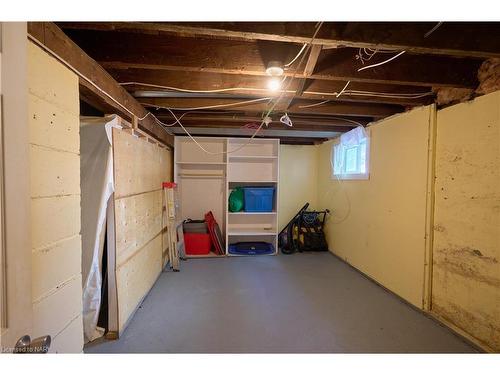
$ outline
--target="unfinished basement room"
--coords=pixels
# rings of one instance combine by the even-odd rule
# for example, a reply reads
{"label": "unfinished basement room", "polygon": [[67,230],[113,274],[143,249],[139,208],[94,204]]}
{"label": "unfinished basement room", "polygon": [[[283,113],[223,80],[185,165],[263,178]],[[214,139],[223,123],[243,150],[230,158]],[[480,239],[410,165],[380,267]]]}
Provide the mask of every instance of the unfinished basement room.
{"label": "unfinished basement room", "polygon": [[[74,21],[1,22],[1,260],[1,356],[25,353],[77,353],[86,358],[109,357],[91,354],[136,353],[179,354],[297,354],[301,353],[470,354],[489,353],[499,365],[500,332],[500,23],[487,21],[336,21],[321,13],[312,21]],[[165,359],[165,369],[178,359]]]}

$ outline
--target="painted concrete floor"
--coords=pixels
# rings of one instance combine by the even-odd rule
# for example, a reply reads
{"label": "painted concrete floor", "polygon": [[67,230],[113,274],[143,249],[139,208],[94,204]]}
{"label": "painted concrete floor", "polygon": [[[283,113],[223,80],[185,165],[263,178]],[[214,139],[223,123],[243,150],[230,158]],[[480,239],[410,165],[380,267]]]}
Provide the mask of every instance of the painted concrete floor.
{"label": "painted concrete floor", "polygon": [[475,352],[475,349],[445,328],[406,304],[353,269],[328,253],[253,257],[234,257],[219,259],[192,259],[182,263],[181,273],[163,272],[119,341],[95,341],[84,349],[86,353],[387,353],[424,353]]}

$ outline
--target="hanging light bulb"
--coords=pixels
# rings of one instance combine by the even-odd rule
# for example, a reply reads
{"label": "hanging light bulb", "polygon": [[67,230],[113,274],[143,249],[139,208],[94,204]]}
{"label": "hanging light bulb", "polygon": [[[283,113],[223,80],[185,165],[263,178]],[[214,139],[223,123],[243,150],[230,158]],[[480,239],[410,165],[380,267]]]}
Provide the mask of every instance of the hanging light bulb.
{"label": "hanging light bulb", "polygon": [[268,84],[268,88],[270,91],[277,92],[281,87],[281,81],[280,79],[276,77],[273,77],[269,79]]}

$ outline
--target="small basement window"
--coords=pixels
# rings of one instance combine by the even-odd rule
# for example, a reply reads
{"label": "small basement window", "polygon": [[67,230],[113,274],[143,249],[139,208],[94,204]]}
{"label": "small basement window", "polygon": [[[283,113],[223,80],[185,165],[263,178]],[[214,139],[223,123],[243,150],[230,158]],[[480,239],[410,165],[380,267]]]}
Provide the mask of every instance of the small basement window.
{"label": "small basement window", "polygon": [[358,127],[350,131],[341,135],[338,143],[332,146],[331,160],[332,170],[332,178],[343,179],[369,179],[369,148],[370,140],[368,134],[363,127]]}

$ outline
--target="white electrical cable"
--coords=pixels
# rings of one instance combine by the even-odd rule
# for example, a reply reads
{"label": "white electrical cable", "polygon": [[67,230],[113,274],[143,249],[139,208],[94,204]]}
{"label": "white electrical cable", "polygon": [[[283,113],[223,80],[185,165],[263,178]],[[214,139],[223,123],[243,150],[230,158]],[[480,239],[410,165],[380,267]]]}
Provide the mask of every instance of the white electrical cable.
{"label": "white electrical cable", "polygon": [[434,93],[432,92],[419,93],[409,94],[404,93],[398,94],[387,93],[383,93],[364,91],[349,90],[344,93],[344,95],[353,96],[366,96],[383,97],[390,98],[411,99],[415,99],[427,96],[434,95]]}
{"label": "white electrical cable", "polygon": [[[345,96],[368,96],[385,98],[404,99],[416,99],[428,96],[434,95],[434,92],[416,93],[405,93],[399,94],[376,92],[365,91],[351,90],[347,90],[341,93]],[[331,98],[326,100],[312,104],[299,106],[299,108],[309,108],[319,106],[327,103],[331,101]],[[338,93],[327,93],[307,92],[303,92],[306,94],[310,94],[329,95],[337,97],[339,96]]]}
{"label": "white electrical cable", "polygon": [[299,108],[309,108],[317,106],[324,104],[325,104],[331,101],[332,100],[329,99],[322,101],[318,103],[315,103],[307,105],[301,105],[297,107]]}
{"label": "white electrical cable", "polygon": [[423,36],[425,37],[423,38],[427,38],[429,36],[443,24],[442,20],[441,22],[439,22]]}
{"label": "white electrical cable", "polygon": [[[28,38],[34,43],[65,65],[77,75],[86,81],[90,84],[97,90],[107,97],[128,113],[133,117],[137,117],[137,115],[131,111],[104,90],[102,89],[90,79],[83,74],[75,68],[68,62],[44,44],[34,37],[28,33]],[[168,130],[162,127],[162,128],[167,134],[172,135]]]}
{"label": "white electrical cable", "polygon": [[296,56],[288,63],[283,66],[287,68],[289,67],[295,62],[298,57],[302,54],[306,47],[307,47],[308,43],[304,43],[304,44]]}
{"label": "white electrical cable", "polygon": [[383,65],[395,59],[405,53],[407,51],[401,51],[396,55],[388,59],[381,62],[363,67],[358,69],[357,71],[360,72],[360,71],[376,67],[382,65]]}
{"label": "white electrical cable", "polygon": [[[156,118],[156,116],[152,114],[152,113],[148,111],[148,113],[144,116],[143,117],[138,119],[139,120],[143,120],[147,117],[150,116],[155,117],[159,122],[160,120]],[[177,120],[170,124],[167,124],[163,123],[161,124],[167,127],[171,127],[178,123],[178,121]],[[185,112],[178,118],[179,120],[181,119],[188,114],[190,114],[190,112]],[[156,107],[159,108],[166,108],[164,107]]]}
{"label": "white electrical cable", "polygon": [[[248,140],[247,142],[234,149],[230,151],[216,152],[212,152],[207,150],[200,144],[198,142],[188,131],[182,124],[173,111],[168,108],[166,108],[171,114],[183,130],[188,136],[201,150],[210,155],[228,154],[236,152],[242,149],[248,145],[262,128],[266,120],[263,120],[259,126],[256,130]],[[160,120],[156,119],[163,125],[164,124]]]}
{"label": "white electrical cable", "polygon": [[[235,149],[229,151],[216,152],[212,152],[207,150],[200,144],[197,141],[188,131],[182,124],[180,120],[171,109],[165,107],[175,119],[174,123],[178,123],[183,130],[189,137],[200,149],[206,153],[211,155],[228,154],[236,152],[247,146],[253,139],[261,129],[266,122],[266,120],[274,109],[285,93],[283,91],[271,107],[267,112],[266,117],[265,115],[259,126],[253,134],[248,140],[248,141]],[[317,27],[315,32],[310,41],[309,44],[312,44],[323,23],[321,22]],[[296,70],[287,85],[285,91],[288,89],[291,83],[299,71]],[[160,121],[155,115],[151,114],[158,123],[162,125],[167,126],[167,125]],[[305,55],[302,55],[299,65],[299,67],[302,63]]]}
{"label": "white electrical cable", "polygon": [[[238,102],[225,104],[221,104],[208,106],[196,107],[186,108],[168,107],[173,110],[184,111],[191,111],[208,109],[221,108],[229,107],[233,106],[244,105],[258,102],[270,100],[272,98],[268,97],[263,98],[253,99],[251,100]],[[139,103],[142,105],[152,107],[160,107],[150,103]],[[163,108],[168,109],[165,107],[161,107]]]}
{"label": "white electrical cable", "polygon": [[340,92],[337,94],[336,95],[337,98],[341,96],[344,93],[351,81],[349,80]]}
{"label": "white electrical cable", "polygon": [[[351,202],[348,194],[346,190],[344,189],[343,182],[339,177],[339,176],[334,174],[334,164],[333,157],[332,153],[334,152],[334,145],[332,145],[330,153],[330,161],[331,169],[332,173],[337,180],[339,184],[340,188],[344,193],[348,204],[348,208],[347,212],[344,216],[343,218],[336,222],[331,222],[334,224],[339,224],[346,220],[349,216],[351,211]],[[332,188],[331,188],[327,190],[328,191],[324,194],[326,198],[330,192]],[[330,210],[334,212],[336,211],[332,210]]]}
{"label": "white electrical cable", "polygon": [[[194,90],[181,88],[170,86],[159,85],[140,82],[121,82],[120,85],[124,86],[128,86],[133,85],[150,87],[155,88],[159,88],[173,91],[191,93],[217,93],[221,92],[242,91],[253,91],[266,92],[270,90],[266,88],[259,88],[239,87],[225,88],[209,90]],[[295,91],[291,90],[288,92],[291,93]],[[284,77],[283,82],[286,77]]]}

